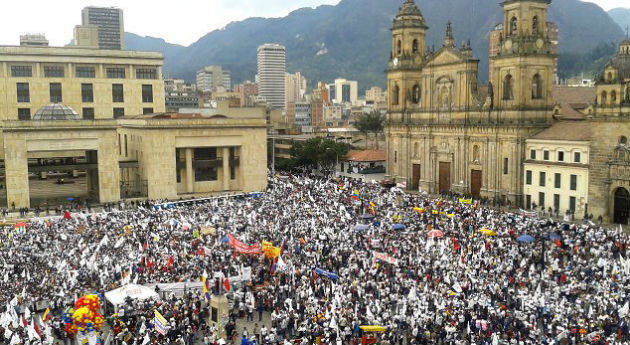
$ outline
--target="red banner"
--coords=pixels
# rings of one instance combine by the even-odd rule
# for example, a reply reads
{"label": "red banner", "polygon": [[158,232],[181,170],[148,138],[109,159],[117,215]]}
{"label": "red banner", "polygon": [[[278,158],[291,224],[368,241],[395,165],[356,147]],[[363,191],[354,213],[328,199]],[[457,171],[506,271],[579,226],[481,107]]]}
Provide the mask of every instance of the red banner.
{"label": "red banner", "polygon": [[256,243],[255,245],[248,245],[236,239],[232,234],[228,234],[228,244],[233,248],[236,253],[243,254],[247,254],[251,255],[262,254],[262,247],[260,243]]}
{"label": "red banner", "polygon": [[386,254],[377,252],[374,251],[373,254],[375,258],[375,259],[379,260],[398,266],[398,259],[392,257]]}

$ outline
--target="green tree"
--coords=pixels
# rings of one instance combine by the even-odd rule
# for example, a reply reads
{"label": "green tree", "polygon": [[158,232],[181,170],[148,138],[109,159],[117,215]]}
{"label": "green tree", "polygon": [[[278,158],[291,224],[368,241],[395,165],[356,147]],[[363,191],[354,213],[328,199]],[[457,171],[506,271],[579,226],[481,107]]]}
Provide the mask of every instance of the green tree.
{"label": "green tree", "polygon": [[295,160],[295,166],[310,169],[315,169],[321,167],[328,169],[333,167],[337,160],[343,159],[349,151],[348,145],[344,143],[339,143],[330,139],[315,137],[302,142],[296,142],[292,147],[290,151]]}
{"label": "green tree", "polygon": [[366,138],[366,146],[367,148],[368,133],[373,133],[375,138],[376,149],[378,150],[378,135],[383,132],[385,119],[379,111],[375,110],[369,113],[364,113],[359,117],[355,123],[355,127],[361,132],[365,134]]}

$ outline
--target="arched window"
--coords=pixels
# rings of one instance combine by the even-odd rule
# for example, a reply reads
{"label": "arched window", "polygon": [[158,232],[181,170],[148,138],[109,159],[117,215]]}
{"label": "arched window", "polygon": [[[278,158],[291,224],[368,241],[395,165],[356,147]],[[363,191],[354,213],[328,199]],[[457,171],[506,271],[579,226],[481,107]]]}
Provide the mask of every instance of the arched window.
{"label": "arched window", "polygon": [[542,79],[539,74],[535,74],[532,80],[532,99],[541,99],[543,98],[543,94]]}
{"label": "arched window", "polygon": [[619,139],[619,144],[621,145],[625,145],[623,146],[627,145],[627,137],[625,136],[621,136]]}
{"label": "arched window", "polygon": [[532,33],[534,34],[538,34],[538,17],[536,16],[534,16],[532,20]]}
{"label": "arched window", "polygon": [[601,96],[601,105],[603,105],[607,104],[607,93],[606,91],[602,91]]}
{"label": "arched window", "polygon": [[616,102],[617,94],[616,96],[616,91],[612,90],[614,91],[611,91],[610,96],[611,104],[615,104]]}
{"label": "arched window", "polygon": [[473,162],[475,162],[479,161],[479,147],[478,145],[474,145],[473,148],[473,158],[472,156]]}
{"label": "arched window", "polygon": [[418,157],[419,155],[419,144],[420,143],[416,142],[415,141],[413,150],[414,154],[414,157]]}
{"label": "arched window", "polygon": [[412,53],[417,53],[418,51],[418,40],[416,39],[414,39],[412,43]]}
{"label": "arched window", "polygon": [[401,40],[398,40],[397,43],[397,53],[399,56],[402,52],[402,44]]}
{"label": "arched window", "polygon": [[392,97],[392,103],[393,105],[397,105],[399,104],[400,90],[399,86],[396,83],[393,88]]}
{"label": "arched window", "polygon": [[612,72],[608,72],[607,76],[607,80],[608,82],[612,82],[613,78],[612,76]]}
{"label": "arched window", "polygon": [[513,95],[513,80],[512,76],[509,74],[504,78],[503,85],[503,100],[511,100],[514,98]]}
{"label": "arched window", "polygon": [[412,92],[412,100],[414,104],[419,104],[420,102],[420,87],[417,83],[416,85],[414,85]]}
{"label": "arched window", "polygon": [[510,34],[512,35],[516,35],[517,33],[518,26],[517,22],[517,18],[513,16],[510,22]]}

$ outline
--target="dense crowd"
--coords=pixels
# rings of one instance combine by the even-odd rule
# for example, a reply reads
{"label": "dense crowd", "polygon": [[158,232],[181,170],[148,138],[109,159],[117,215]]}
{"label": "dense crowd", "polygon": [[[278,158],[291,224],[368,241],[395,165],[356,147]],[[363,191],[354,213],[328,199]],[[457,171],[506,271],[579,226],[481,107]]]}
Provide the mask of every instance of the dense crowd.
{"label": "dense crowd", "polygon": [[[219,198],[171,207],[154,207],[158,202],[110,207],[106,213],[76,213],[53,219],[35,218],[26,226],[4,226],[0,251],[0,311],[0,344],[42,344],[65,339],[60,315],[80,294],[109,291],[126,283],[148,284],[198,281],[206,271],[213,294],[228,294],[232,313],[224,326],[229,336],[223,338],[216,327],[208,325],[209,309],[203,292],[195,288],[178,295],[161,290],[159,299],[127,302],[105,313],[109,330],[100,336],[110,344],[211,344],[235,341],[240,344],[289,344],[297,340],[303,344],[350,344],[362,325],[381,325],[387,328],[380,341],[391,344],[615,344],[629,343],[628,314],[630,261],[627,257],[628,235],[616,229],[604,229],[592,223],[570,225],[491,208],[456,198],[437,199],[350,180],[322,179],[306,175],[270,178],[268,190],[259,198],[241,197]],[[227,238],[230,234],[247,245],[268,241],[282,249],[279,258],[235,253]],[[219,277],[239,276],[244,267],[251,267],[251,280],[227,288]],[[155,309],[168,320],[168,334],[159,335],[152,322]],[[236,318],[246,318],[256,326],[233,337]],[[52,320],[42,321],[43,301],[50,305]],[[260,323],[263,312],[272,313],[269,329]]]}

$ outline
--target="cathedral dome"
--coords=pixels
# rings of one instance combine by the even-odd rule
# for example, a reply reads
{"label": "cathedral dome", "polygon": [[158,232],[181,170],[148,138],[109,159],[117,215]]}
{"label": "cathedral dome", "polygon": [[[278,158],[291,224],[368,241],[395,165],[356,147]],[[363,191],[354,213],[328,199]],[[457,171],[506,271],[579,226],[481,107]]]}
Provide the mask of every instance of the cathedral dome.
{"label": "cathedral dome", "polygon": [[415,3],[414,0],[405,0],[394,20],[393,29],[408,27],[423,28],[427,28],[423,17],[419,8]]}
{"label": "cathedral dome", "polygon": [[33,116],[33,120],[80,120],[78,113],[71,108],[63,104],[59,103],[51,103],[39,109]]}

